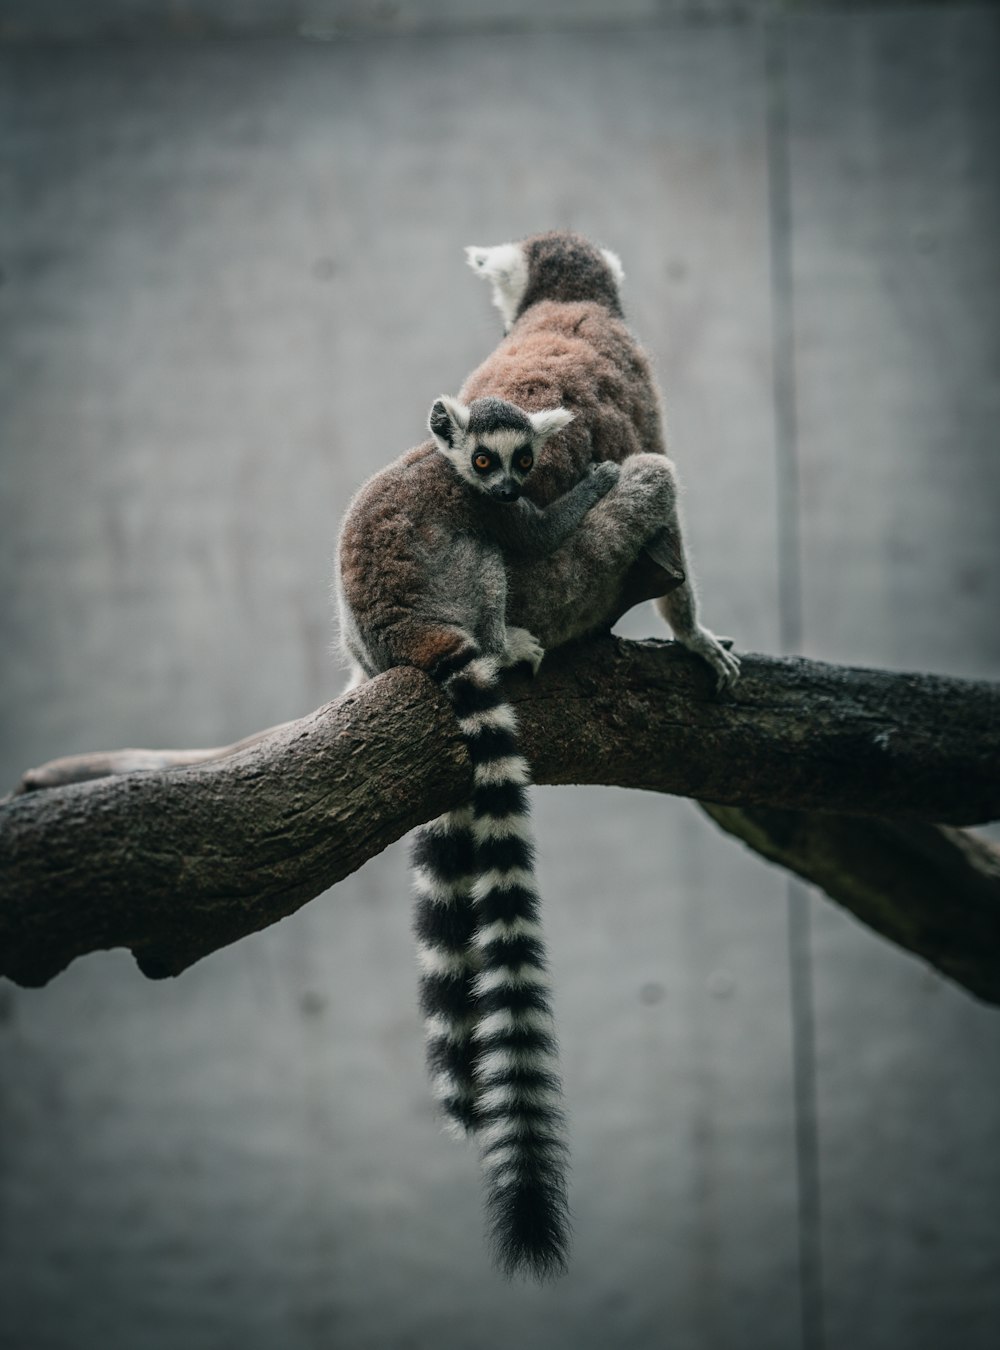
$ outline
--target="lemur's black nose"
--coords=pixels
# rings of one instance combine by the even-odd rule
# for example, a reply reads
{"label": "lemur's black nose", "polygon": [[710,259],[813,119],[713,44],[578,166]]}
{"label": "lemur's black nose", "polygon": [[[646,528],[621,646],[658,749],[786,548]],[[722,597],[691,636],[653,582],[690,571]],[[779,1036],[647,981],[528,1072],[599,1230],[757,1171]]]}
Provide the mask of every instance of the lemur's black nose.
{"label": "lemur's black nose", "polygon": [[498,485],[492,489],[492,495],[498,500],[505,503],[509,503],[517,500],[520,495],[520,490],[518,486],[509,482]]}

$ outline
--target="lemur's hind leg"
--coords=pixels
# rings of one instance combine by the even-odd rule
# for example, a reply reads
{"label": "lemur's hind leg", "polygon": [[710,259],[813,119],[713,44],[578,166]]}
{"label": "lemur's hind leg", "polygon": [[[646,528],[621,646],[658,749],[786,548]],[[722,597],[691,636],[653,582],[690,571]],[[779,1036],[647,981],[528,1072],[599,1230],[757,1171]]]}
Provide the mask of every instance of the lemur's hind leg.
{"label": "lemur's hind leg", "polygon": [[546,651],[586,635],[608,630],[622,611],[619,602],[627,576],[641,554],[644,544],[662,530],[676,495],[670,464],[661,454],[637,454],[622,461],[618,481],[587,513],[578,527],[555,552],[530,562],[508,557],[507,621],[530,631]]}
{"label": "lemur's hind leg", "polygon": [[717,692],[722,692],[734,684],[740,672],[740,659],[722,645],[716,635],[698,622],[696,592],[691,569],[685,554],[679,507],[678,485],[671,461],[661,456],[639,455],[627,458],[622,467],[634,464],[640,478],[648,481],[651,498],[662,512],[657,528],[647,535],[643,542],[642,548],[660,567],[681,582],[654,602],[659,613],[666,619],[678,641],[705,660],[714,672]]}
{"label": "lemur's hind leg", "polygon": [[507,620],[530,630],[546,650],[610,628],[622,612],[622,594],[628,591],[630,575],[644,552],[668,575],[683,580],[655,603],[681,643],[704,658],[715,672],[718,689],[731,685],[739,671],[738,659],[722,647],[717,638],[697,621],[695,592],[683,546],[676,477],[671,462],[662,454],[644,453],[628,456],[621,464],[619,482],[592,507],[577,530],[553,555],[530,563],[509,560]]}
{"label": "lemur's hind leg", "polygon": [[724,647],[717,636],[698,622],[696,615],[696,597],[692,580],[689,575],[682,586],[655,600],[656,609],[665,618],[679,641],[690,650],[704,659],[714,671],[716,679],[716,691],[720,693],[735,685],[740,673],[740,660],[732,651]]}
{"label": "lemur's hind leg", "polygon": [[676,493],[663,528],[645,545],[650,555],[668,571],[683,578],[681,584],[655,600],[655,608],[667,622],[678,640],[690,650],[703,658],[714,672],[717,692],[721,693],[734,685],[740,674],[740,659],[722,644],[716,635],[700,623],[697,616],[697,599],[694,579],[684,551],[683,535]]}

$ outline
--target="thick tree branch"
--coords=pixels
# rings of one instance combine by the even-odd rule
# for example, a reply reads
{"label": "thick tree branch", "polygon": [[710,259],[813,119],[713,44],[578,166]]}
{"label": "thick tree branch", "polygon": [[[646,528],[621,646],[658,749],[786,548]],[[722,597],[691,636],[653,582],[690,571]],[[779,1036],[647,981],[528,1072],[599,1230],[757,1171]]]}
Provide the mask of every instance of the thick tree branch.
{"label": "thick tree branch", "polygon": [[129,748],[106,752],[87,753],[62,757],[26,771],[10,794],[0,799],[0,807],[17,795],[121,774],[192,766],[228,758],[242,750],[258,744],[272,735],[291,727],[293,723],[283,723],[255,733],[227,746],[195,749],[143,749]]}
{"label": "thick tree branch", "polygon": [[[220,752],[118,752],[170,756],[173,765],[18,795],[0,809],[0,972],[26,985],[42,984],[84,951],[125,945],[149,976],[176,974],[201,957],[294,911],[411,828],[468,797],[470,772],[449,708],[430,680],[401,668],[302,719]],[[666,791],[724,805],[796,812],[839,812],[968,825],[1000,817],[1000,688],[982,683],[836,667],[800,659],[748,657],[734,698],[716,703],[706,669],[674,644],[605,639],[550,654],[537,680],[511,679],[526,750],[539,783],[602,783]],[[898,854],[898,841],[950,837],[924,827],[902,828],[857,865],[870,887],[868,900],[833,875],[839,864],[810,871],[802,854],[816,851],[812,843],[778,858],[757,840],[753,846],[814,880],[863,916],[884,901],[897,916],[876,926],[936,964],[985,999],[998,997],[995,971],[1000,943],[1000,884],[980,857],[948,873],[955,891],[939,898],[940,923],[910,922],[910,891],[877,880]],[[846,823],[839,849],[845,856],[870,822]],[[26,775],[25,789],[60,780],[57,771]],[[106,755],[89,767],[113,774],[122,762]],[[930,917],[936,905],[930,885],[924,891]]]}

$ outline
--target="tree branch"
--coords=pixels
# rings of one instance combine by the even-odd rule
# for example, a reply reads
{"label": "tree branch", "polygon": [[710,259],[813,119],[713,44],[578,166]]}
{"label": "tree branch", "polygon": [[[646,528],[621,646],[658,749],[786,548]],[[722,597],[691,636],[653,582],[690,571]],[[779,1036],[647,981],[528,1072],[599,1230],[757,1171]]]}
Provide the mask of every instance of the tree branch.
{"label": "tree branch", "polygon": [[[25,985],[43,984],[84,951],[126,945],[149,976],[174,975],[210,952],[291,913],[414,826],[469,797],[469,766],[447,703],[430,680],[411,669],[397,669],[302,719],[219,751],[116,753],[167,757],[172,765],[36,791],[64,774],[124,767],[115,755],[60,761],[25,776],[21,792],[0,809],[0,972]],[[511,678],[510,696],[519,709],[524,745],[538,783],[598,783],[654,789],[724,805],[795,812],[838,812],[967,825],[1000,817],[1000,687],[977,682],[845,668],[792,658],[747,657],[734,698],[714,701],[707,669],[675,644],[604,639],[550,653],[537,679]],[[868,898],[805,860],[815,844],[789,845],[778,861],[809,876],[862,916],[884,901],[896,917],[876,926],[985,998],[998,998],[996,969],[1000,945],[1000,883],[979,854],[963,871],[957,860],[947,873],[952,892],[935,900],[929,876],[919,901],[927,915],[917,923],[910,889],[878,879],[895,865],[900,843],[954,837],[914,824],[889,833],[853,866],[868,882]],[[872,822],[847,822],[838,847],[842,855]]]}

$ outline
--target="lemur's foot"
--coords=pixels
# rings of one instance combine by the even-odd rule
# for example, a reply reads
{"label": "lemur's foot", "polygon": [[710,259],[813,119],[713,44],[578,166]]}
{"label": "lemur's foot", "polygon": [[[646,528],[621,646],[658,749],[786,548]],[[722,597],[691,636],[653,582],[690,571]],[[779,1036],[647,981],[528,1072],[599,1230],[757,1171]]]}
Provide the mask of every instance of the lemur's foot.
{"label": "lemur's foot", "polygon": [[700,626],[694,633],[679,638],[683,645],[706,661],[715,673],[716,679],[716,693],[722,693],[731,688],[737,682],[740,672],[740,659],[731,651],[726,649],[711,631]]}
{"label": "lemur's foot", "polygon": [[507,627],[506,632],[506,648],[502,661],[503,666],[509,668],[523,663],[530,665],[533,675],[537,673],[544,655],[544,648],[535,636],[525,629],[517,627]]}

